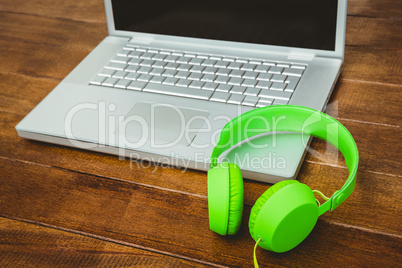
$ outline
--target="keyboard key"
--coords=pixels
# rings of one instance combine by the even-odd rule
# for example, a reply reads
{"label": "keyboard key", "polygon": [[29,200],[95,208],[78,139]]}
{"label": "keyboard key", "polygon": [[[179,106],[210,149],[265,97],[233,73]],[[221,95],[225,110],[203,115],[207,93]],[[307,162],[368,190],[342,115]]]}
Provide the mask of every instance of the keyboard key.
{"label": "keyboard key", "polygon": [[202,89],[207,90],[212,90],[212,91],[216,89],[218,85],[218,84],[210,82],[206,82],[208,83],[205,83],[203,87],[202,88]]}
{"label": "keyboard key", "polygon": [[151,75],[158,76],[162,76],[162,75],[164,71],[164,69],[160,68],[155,68],[151,70],[149,74]]}
{"label": "keyboard key", "polygon": [[234,61],[238,62],[243,63],[247,63],[250,61],[247,59],[243,58],[239,58]]}
{"label": "keyboard key", "polygon": [[293,76],[288,76],[285,82],[286,84],[287,82],[287,85],[285,89],[285,91],[293,92],[295,89],[299,81],[299,77]]}
{"label": "keyboard key", "polygon": [[228,66],[227,68],[230,69],[236,69],[238,70],[242,67],[243,63],[235,62],[231,62]]}
{"label": "keyboard key", "polygon": [[256,85],[257,81],[253,79],[245,79],[242,84],[242,86],[249,87],[254,87]]}
{"label": "keyboard key", "polygon": [[151,66],[154,68],[163,68],[168,64],[165,62],[161,61],[157,61]]}
{"label": "keyboard key", "polygon": [[216,89],[216,91],[221,92],[229,92],[232,87],[232,86],[224,84],[219,84],[219,85]]}
{"label": "keyboard key", "polygon": [[259,98],[254,96],[245,96],[244,100],[243,100],[242,104],[248,106],[252,106],[252,107],[256,106],[257,102],[258,102]]}
{"label": "keyboard key", "polygon": [[244,96],[242,95],[236,94],[232,94],[229,98],[227,102],[227,103],[234,104],[241,104],[244,98]]}
{"label": "keyboard key", "polygon": [[179,56],[176,56],[170,55],[166,57],[165,60],[167,62],[176,62],[179,58]]}
{"label": "keyboard key", "polygon": [[176,61],[177,63],[188,64],[190,62],[191,58],[187,57],[183,57],[185,56],[181,57]]}
{"label": "keyboard key", "polygon": [[128,62],[128,58],[126,57],[118,56],[116,56],[112,58],[111,61],[112,62],[118,63],[122,63],[126,64]]}
{"label": "keyboard key", "polygon": [[178,79],[173,77],[169,77],[165,79],[162,83],[166,85],[174,85],[180,80]]}
{"label": "keyboard key", "polygon": [[192,98],[208,100],[211,96],[212,95],[212,91],[202,90],[197,89],[172,86],[150,83],[146,85],[146,86],[143,90],[143,91],[148,92],[157,93],[176,96],[188,97]]}
{"label": "keyboard key", "polygon": [[288,100],[276,99],[275,99],[273,103],[273,105],[284,105],[288,104],[289,101]]}
{"label": "keyboard key", "polygon": [[189,63],[189,64],[196,65],[202,65],[200,64],[204,62],[204,59],[196,58],[192,58]]}
{"label": "keyboard key", "polygon": [[115,70],[107,69],[103,69],[97,74],[100,76],[106,77],[110,77],[116,72]]}
{"label": "keyboard key", "polygon": [[114,86],[117,88],[121,88],[126,89],[127,87],[131,82],[131,81],[126,79],[122,79],[118,81]]}
{"label": "keyboard key", "polygon": [[244,64],[241,68],[241,70],[249,71],[253,71],[256,67],[257,69],[257,65],[255,64],[246,63],[248,64]]}
{"label": "keyboard key", "polygon": [[245,92],[246,88],[247,87],[237,86],[233,86],[230,92],[230,93],[235,94],[243,94]]}
{"label": "keyboard key", "polygon": [[164,77],[159,76],[155,76],[148,82],[161,84],[165,79]]}
{"label": "keyboard key", "polygon": [[208,82],[213,82],[216,78],[217,76],[210,74],[205,74],[201,79],[201,81]]}
{"label": "keyboard key", "polygon": [[303,69],[289,68],[285,68],[282,74],[287,75],[293,76],[297,76],[299,77],[303,74],[304,70]]}
{"label": "keyboard key", "polygon": [[132,80],[136,80],[140,75],[141,74],[137,73],[130,72],[125,78],[125,79]]}
{"label": "keyboard key", "polygon": [[231,73],[231,70],[227,69],[219,68],[217,72],[216,71],[216,75],[220,75],[227,76]]}
{"label": "keyboard key", "polygon": [[249,87],[249,89],[248,87],[244,93],[244,95],[246,95],[257,96],[259,93],[261,89],[259,88]]}
{"label": "keyboard key", "polygon": [[189,77],[188,78],[188,79],[193,80],[197,80],[197,81],[201,79],[203,76],[203,74],[199,73],[191,73]]}
{"label": "keyboard key", "polygon": [[142,61],[142,59],[137,58],[133,58],[129,60],[128,63],[130,65],[139,65]]}
{"label": "keyboard key", "polygon": [[102,85],[103,81],[107,78],[106,77],[98,76],[94,77],[90,82],[90,84],[95,85]]}
{"label": "keyboard key", "polygon": [[230,94],[222,92],[215,92],[212,96],[210,100],[212,101],[223,102],[227,102],[228,98],[229,100]]}
{"label": "keyboard key", "polygon": [[228,83],[228,82],[230,78],[225,76],[218,76],[215,80],[216,83],[222,83],[224,84]]}
{"label": "keyboard key", "polygon": [[181,64],[177,63],[174,63],[170,62],[164,67],[167,69],[171,69],[176,70],[179,66]]}
{"label": "keyboard key", "polygon": [[192,81],[183,79],[179,79],[179,80],[176,84],[176,86],[184,87],[188,87]]}
{"label": "keyboard key", "polygon": [[143,53],[144,52],[137,51],[133,51],[127,56],[130,58],[139,58]]}
{"label": "keyboard key", "polygon": [[156,54],[152,59],[152,60],[159,61],[163,61],[167,56],[162,54]]}
{"label": "keyboard key", "polygon": [[237,86],[241,85],[244,79],[240,78],[236,78],[232,77],[228,82],[229,85],[239,85]]}
{"label": "keyboard key", "polygon": [[264,97],[268,98],[277,99],[289,100],[292,94],[291,92],[279,91],[274,90],[262,89],[259,95],[260,97]]}
{"label": "keyboard key", "polygon": [[270,73],[277,74],[281,74],[284,69],[283,67],[271,67],[268,72]]}
{"label": "keyboard key", "polygon": [[150,67],[151,66],[155,63],[155,61],[146,59],[147,60],[143,60],[139,65],[142,66]]}
{"label": "keyboard key", "polygon": [[219,61],[213,66],[215,67],[222,68],[226,68],[229,64],[229,62],[225,61]]}
{"label": "keyboard key", "polygon": [[259,74],[259,73],[251,71],[248,71],[244,73],[243,78],[252,79],[256,79]]}
{"label": "keyboard key", "polygon": [[123,71],[125,69],[126,65],[127,64],[114,62],[110,62],[104,66],[104,68],[109,69],[115,70],[119,70]]}
{"label": "keyboard key", "polygon": [[208,60],[204,60],[201,65],[209,67],[213,67],[217,62],[217,60],[216,60],[206,59]]}
{"label": "keyboard key", "polygon": [[272,90],[277,90],[282,91],[286,88],[286,84],[285,83],[275,82],[273,83],[272,84],[270,88]]}
{"label": "keyboard key", "polygon": [[146,82],[132,81],[127,87],[127,89],[139,91],[141,91],[147,84]]}
{"label": "keyboard key", "polygon": [[177,78],[185,79],[189,77],[188,76],[191,74],[189,72],[185,71],[180,71],[174,76]]}
{"label": "keyboard key", "polygon": [[141,66],[135,65],[130,65],[124,70],[127,72],[137,72],[140,67]]}
{"label": "keyboard key", "polygon": [[120,49],[122,50],[118,51],[116,55],[119,56],[124,57],[128,57],[128,56],[131,52],[130,50]]}
{"label": "keyboard key", "polygon": [[244,74],[246,72],[239,70],[234,70],[228,75],[231,77],[236,77],[241,78]]}
{"label": "keyboard key", "polygon": [[256,85],[257,88],[269,89],[272,83],[273,82],[263,81],[258,81],[258,83]]}
{"label": "keyboard key", "polygon": [[115,78],[108,77],[110,78],[105,78],[107,79],[103,81],[102,84],[104,86],[112,87],[117,83],[119,79]]}
{"label": "keyboard key", "polygon": [[254,71],[259,72],[265,73],[269,71],[268,70],[272,67],[265,65],[260,65],[256,67]]}
{"label": "keyboard key", "polygon": [[193,81],[189,86],[189,88],[193,88],[200,89],[204,86],[205,82],[199,81]]}
{"label": "keyboard key", "polygon": [[152,78],[153,77],[147,74],[144,74],[140,75],[137,79],[137,81],[145,82],[149,82]]}
{"label": "keyboard key", "polygon": [[206,67],[202,66],[194,65],[191,69],[192,72],[201,73],[205,68]]}
{"label": "keyboard key", "polygon": [[214,67],[206,67],[203,71],[203,73],[208,74],[215,74],[218,70],[218,68]]}
{"label": "keyboard key", "polygon": [[284,83],[286,78],[286,75],[278,74],[274,74],[271,79],[271,81],[276,82]]}
{"label": "keyboard key", "polygon": [[278,67],[280,67],[289,68],[290,66],[290,64],[289,63],[279,62],[275,65]]}
{"label": "keyboard key", "polygon": [[163,74],[162,75],[162,76],[169,77],[174,77],[177,73],[177,71],[176,70],[172,70],[166,69],[168,70],[165,70]]}
{"label": "keyboard key", "polygon": [[273,75],[272,74],[264,73],[260,73],[257,78],[257,80],[270,81],[270,79],[271,79]]}
{"label": "keyboard key", "polygon": [[147,67],[143,66],[144,67],[140,67],[137,72],[143,74],[148,74],[152,69],[151,67]]}
{"label": "keyboard key", "polygon": [[144,52],[146,53],[144,53],[139,57],[146,60],[151,60],[151,58],[152,58],[157,55],[154,53]]}
{"label": "keyboard key", "polygon": [[292,63],[291,68],[302,69],[304,70],[306,67],[305,65],[300,65],[302,64],[298,65],[300,64],[293,64]]}
{"label": "keyboard key", "polygon": [[128,73],[124,71],[117,71],[111,76],[115,78],[123,79]]}
{"label": "keyboard key", "polygon": [[188,64],[180,64],[178,68],[177,66],[177,70],[182,71],[190,71],[190,70],[192,67],[192,65]]}

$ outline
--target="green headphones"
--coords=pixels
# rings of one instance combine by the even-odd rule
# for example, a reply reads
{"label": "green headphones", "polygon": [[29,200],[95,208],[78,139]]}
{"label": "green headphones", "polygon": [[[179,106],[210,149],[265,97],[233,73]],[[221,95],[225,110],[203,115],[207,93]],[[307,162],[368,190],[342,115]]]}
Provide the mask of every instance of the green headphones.
{"label": "green headphones", "polygon": [[358,151],[355,141],[347,129],[335,119],[325,114],[309,108],[298,106],[285,105],[281,106],[271,106],[255,109],[238,116],[227,124],[222,130],[218,141],[211,155],[210,168],[208,172],[208,201],[210,229],[221,235],[235,234],[240,227],[243,209],[243,182],[240,170],[236,164],[224,162],[218,165],[218,158],[224,152],[236,145],[256,135],[269,132],[284,131],[303,133],[325,140],[338,148],[343,155],[349,172],[348,179],[341,189],[337,191],[322,205],[318,206],[313,191],[306,185],[295,180],[285,180],[271,186],[256,202],[251,211],[249,222],[249,230],[252,237],[262,248],[276,252],[285,252],[295,247],[303,241],[312,230],[319,216],[329,210],[333,210],[351,194],[355,185],[358,162]]}

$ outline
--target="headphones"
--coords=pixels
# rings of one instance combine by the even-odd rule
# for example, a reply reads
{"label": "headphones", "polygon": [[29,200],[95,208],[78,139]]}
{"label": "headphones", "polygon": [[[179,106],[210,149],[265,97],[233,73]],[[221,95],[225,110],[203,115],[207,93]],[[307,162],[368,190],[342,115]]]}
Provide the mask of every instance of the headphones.
{"label": "headphones", "polygon": [[[221,235],[234,235],[240,227],[243,209],[243,182],[240,168],[234,163],[223,162],[219,164],[218,159],[223,153],[239,143],[247,140],[256,135],[269,132],[284,131],[303,133],[325,140],[338,148],[343,155],[349,172],[349,176],[343,187],[328,198],[318,191],[313,191],[306,185],[295,180],[285,180],[275,184],[259,197],[251,211],[249,222],[249,230],[252,237],[257,243],[254,249],[259,245],[265,249],[276,252],[285,252],[292,249],[302,242],[312,230],[319,216],[329,210],[333,210],[349,197],[355,186],[358,163],[358,151],[355,141],[347,129],[335,119],[321,112],[306,107],[289,105],[281,105],[258,108],[245,113],[233,119],[221,131],[218,142],[212,152],[208,174],[208,204],[210,229]],[[320,194],[326,202],[319,206],[314,193]]]}

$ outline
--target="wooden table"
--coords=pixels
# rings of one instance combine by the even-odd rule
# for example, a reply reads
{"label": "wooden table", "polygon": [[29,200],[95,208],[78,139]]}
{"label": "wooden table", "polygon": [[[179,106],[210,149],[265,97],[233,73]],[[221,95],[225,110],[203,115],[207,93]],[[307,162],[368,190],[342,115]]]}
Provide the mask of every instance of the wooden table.
{"label": "wooden table", "polygon": [[[108,155],[26,140],[19,137],[13,127],[33,108],[108,34],[102,0],[71,1],[37,0],[0,0],[0,117],[0,267],[99,266],[192,267],[210,266],[251,267],[254,242],[247,231],[248,216],[255,200],[271,185],[245,180],[245,213],[240,233],[232,237],[222,237],[210,231],[208,225],[206,172],[202,172],[157,166],[144,162],[140,164]],[[360,152],[360,163],[356,188],[351,197],[336,210],[321,217],[311,235],[299,246],[290,252],[277,254],[259,249],[257,253],[260,266],[310,267],[401,267],[402,216],[401,207],[401,156],[402,24],[402,2],[398,0],[350,0],[348,6],[345,65],[326,112],[339,120],[347,127],[355,138]],[[312,146],[314,152],[327,153],[323,155],[308,154],[297,180],[325,193],[331,193],[342,185],[347,175],[343,161],[333,149],[326,149],[326,143],[314,139]]]}

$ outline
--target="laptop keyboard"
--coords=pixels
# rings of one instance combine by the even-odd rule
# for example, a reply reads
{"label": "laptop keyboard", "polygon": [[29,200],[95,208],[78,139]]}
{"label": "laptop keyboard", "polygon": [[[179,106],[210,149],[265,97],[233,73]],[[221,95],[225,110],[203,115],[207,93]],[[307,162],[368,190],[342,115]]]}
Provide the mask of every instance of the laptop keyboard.
{"label": "laptop keyboard", "polygon": [[210,101],[257,107],[288,103],[295,89],[307,66],[305,65],[246,58],[230,57],[224,56],[141,47],[127,44],[104,67],[88,84],[138,91],[192,98]]}

